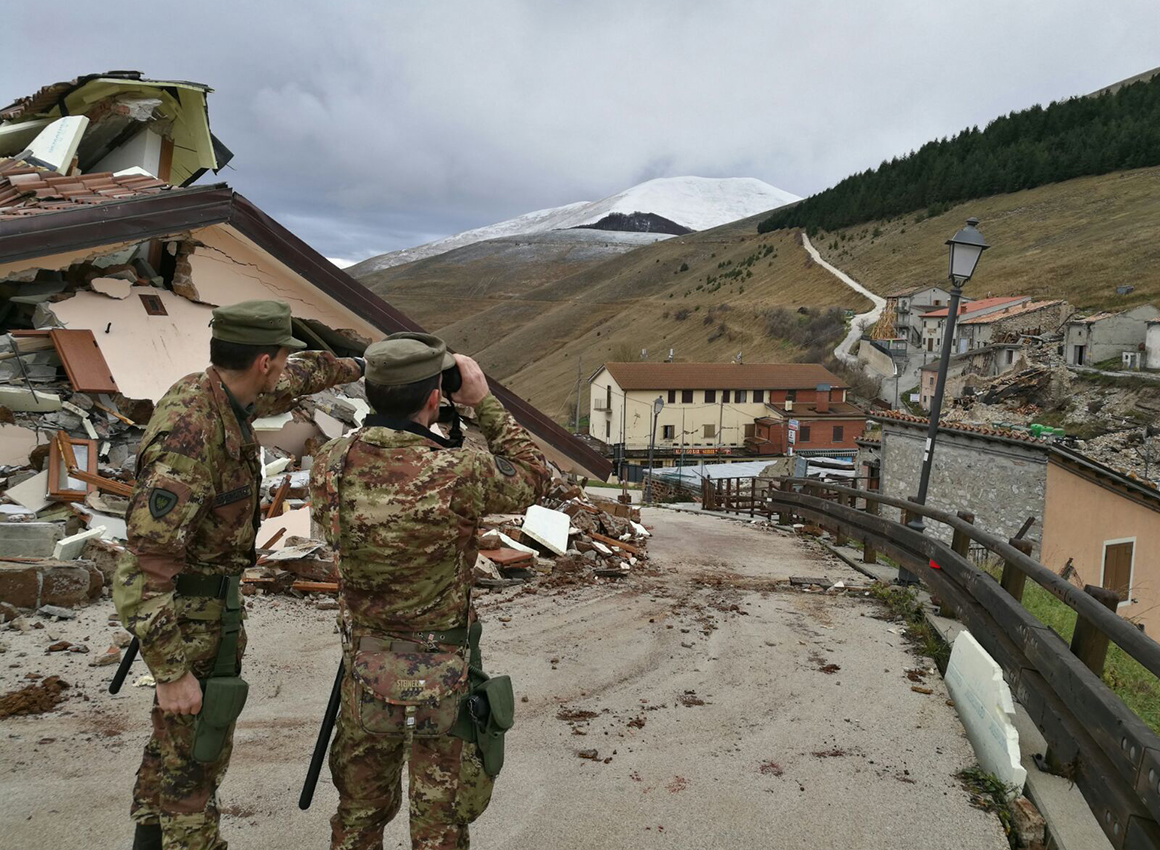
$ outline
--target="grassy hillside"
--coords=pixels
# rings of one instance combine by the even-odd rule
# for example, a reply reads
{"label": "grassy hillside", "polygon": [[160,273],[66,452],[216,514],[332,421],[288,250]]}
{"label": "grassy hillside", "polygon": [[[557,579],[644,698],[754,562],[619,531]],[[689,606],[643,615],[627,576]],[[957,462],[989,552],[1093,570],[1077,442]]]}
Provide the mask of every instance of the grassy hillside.
{"label": "grassy hillside", "polygon": [[[1082,309],[1121,309],[1145,303],[1160,304],[1160,166],[1072,180],[1020,192],[967,201],[933,218],[912,214],[817,235],[812,242],[829,262],[842,269],[873,291],[883,294],[904,286],[945,281],[947,257],[944,243],[972,214],[980,219],[979,229],[993,247],[985,253],[965,292],[971,296],[1028,294],[1038,298],[1063,298]],[[1115,286],[1132,285],[1136,290],[1127,296],[1115,296]]]}
{"label": "grassy hillside", "polygon": [[[550,415],[564,421],[570,417],[578,367],[585,380],[606,359],[636,359],[643,347],[652,359],[663,359],[671,347],[678,361],[727,361],[741,351],[748,362],[798,360],[809,348],[768,334],[766,312],[777,307],[842,308],[862,312],[871,305],[810,260],[792,233],[756,234],[758,216],[708,231],[677,237],[599,261],[561,261],[556,247],[539,254],[523,251],[514,267],[487,247],[474,257],[457,252],[384,271],[363,280],[373,289],[459,350],[477,357],[489,372]],[[829,340],[819,340],[813,357],[821,357]]]}

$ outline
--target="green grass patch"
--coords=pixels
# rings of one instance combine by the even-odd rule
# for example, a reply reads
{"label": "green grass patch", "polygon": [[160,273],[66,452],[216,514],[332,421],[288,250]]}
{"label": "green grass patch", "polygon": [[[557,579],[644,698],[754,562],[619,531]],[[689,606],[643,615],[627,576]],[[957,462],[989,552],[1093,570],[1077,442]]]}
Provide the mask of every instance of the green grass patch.
{"label": "green grass patch", "polygon": [[971,805],[981,810],[994,813],[998,818],[1011,847],[1016,849],[1019,845],[1018,837],[1013,825],[1013,815],[1010,801],[1018,793],[1018,789],[1004,783],[992,774],[988,773],[977,765],[959,772],[958,778],[970,795]]}
{"label": "green grass patch", "polygon": [[[1123,700],[1125,704],[1155,732],[1160,733],[1160,680],[1113,642],[1109,647],[1103,678],[1104,683]],[[1027,611],[1054,631],[1069,645],[1073,634],[1077,616],[1075,611],[1034,582],[1027,581],[1022,602]],[[984,566],[985,571],[997,579],[1001,576],[1001,566],[992,564]]]}
{"label": "green grass patch", "polygon": [[934,660],[941,671],[945,670],[950,654],[950,648],[937,632],[932,628],[925,618],[923,605],[918,599],[916,591],[912,587],[889,585],[876,581],[870,588],[871,595],[886,606],[893,616],[906,625],[904,635],[917,652]]}

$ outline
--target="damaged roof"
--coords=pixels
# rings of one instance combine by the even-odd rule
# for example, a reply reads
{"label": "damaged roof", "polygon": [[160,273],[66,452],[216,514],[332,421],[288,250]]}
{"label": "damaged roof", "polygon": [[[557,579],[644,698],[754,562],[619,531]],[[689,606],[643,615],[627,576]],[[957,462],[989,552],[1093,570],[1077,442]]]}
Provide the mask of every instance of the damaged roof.
{"label": "damaged roof", "polygon": [[35,134],[55,120],[68,116],[85,116],[90,122],[77,151],[80,171],[88,171],[97,166],[113,151],[125,145],[143,129],[150,128],[171,145],[164,154],[166,176],[173,185],[190,185],[209,170],[218,171],[230,161],[232,154],[210,131],[207,96],[213,89],[202,83],[177,80],[156,80],[143,77],[139,71],[108,71],[50,84],[0,110],[0,155],[18,155]]}
{"label": "damaged roof", "polygon": [[[241,195],[223,184],[179,189],[146,184],[117,185],[110,190],[105,180],[85,184],[84,178],[108,178],[109,175],[85,175],[83,178],[60,178],[81,183],[70,189],[67,183],[47,185],[34,191],[37,201],[24,201],[39,211],[0,216],[0,263],[34,258],[124,242],[137,242],[176,235],[213,225],[228,225],[305,280],[386,334],[400,331],[422,331],[422,328],[367,289]],[[493,392],[526,429],[593,475],[605,480],[611,472],[611,463],[534,407],[498,383],[489,379]],[[118,186],[133,193],[127,196],[119,194]]]}
{"label": "damaged roof", "polygon": [[11,219],[120,200],[157,193],[170,187],[164,181],[145,175],[127,175],[117,176],[110,172],[64,176],[50,170],[30,165],[20,160],[5,158],[0,160],[0,220]]}

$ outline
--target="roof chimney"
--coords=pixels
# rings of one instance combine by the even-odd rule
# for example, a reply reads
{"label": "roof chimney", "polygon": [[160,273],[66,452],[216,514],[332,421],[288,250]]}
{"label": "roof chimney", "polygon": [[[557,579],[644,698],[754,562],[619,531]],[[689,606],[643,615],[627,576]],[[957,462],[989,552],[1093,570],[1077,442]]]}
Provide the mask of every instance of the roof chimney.
{"label": "roof chimney", "polygon": [[641,351],[640,356],[640,360],[643,361],[647,360],[647,349],[642,348]]}
{"label": "roof chimney", "polygon": [[825,383],[821,383],[816,386],[815,407],[816,412],[821,413],[825,413],[829,411],[831,385]]}
{"label": "roof chimney", "polygon": [[673,362],[674,356],[674,349],[670,348],[667,355],[666,362],[670,363]]}

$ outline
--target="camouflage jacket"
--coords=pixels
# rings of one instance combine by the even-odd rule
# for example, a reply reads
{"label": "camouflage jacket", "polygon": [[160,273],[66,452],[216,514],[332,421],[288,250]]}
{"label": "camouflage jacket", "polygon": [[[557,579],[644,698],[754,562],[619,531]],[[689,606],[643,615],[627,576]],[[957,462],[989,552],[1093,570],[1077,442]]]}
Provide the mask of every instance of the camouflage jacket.
{"label": "camouflage jacket", "polygon": [[[208,575],[237,575],[253,564],[261,481],[259,449],[250,430],[241,427],[215,369],[181,378],[159,401],[141,442],[137,462],[137,479],[127,515],[128,554],[118,564],[113,597],[123,624],[139,638],[141,655],[158,683],[177,680],[188,670],[180,628],[181,620],[218,620],[221,604],[213,598],[176,595],[173,578],[180,572]],[[357,362],[316,351],[291,356],[274,390],[259,397],[254,406],[254,417],[286,412],[303,396],[361,377]]]}
{"label": "camouflage jacket", "polygon": [[401,633],[454,628],[466,624],[479,521],[489,513],[522,511],[544,494],[550,479],[545,460],[527,433],[491,394],[476,407],[476,415],[490,452],[474,448],[445,448],[417,434],[384,427],[368,427],[327,444],[315,456],[310,480],[312,518],[339,556],[341,615],[358,633]]}

